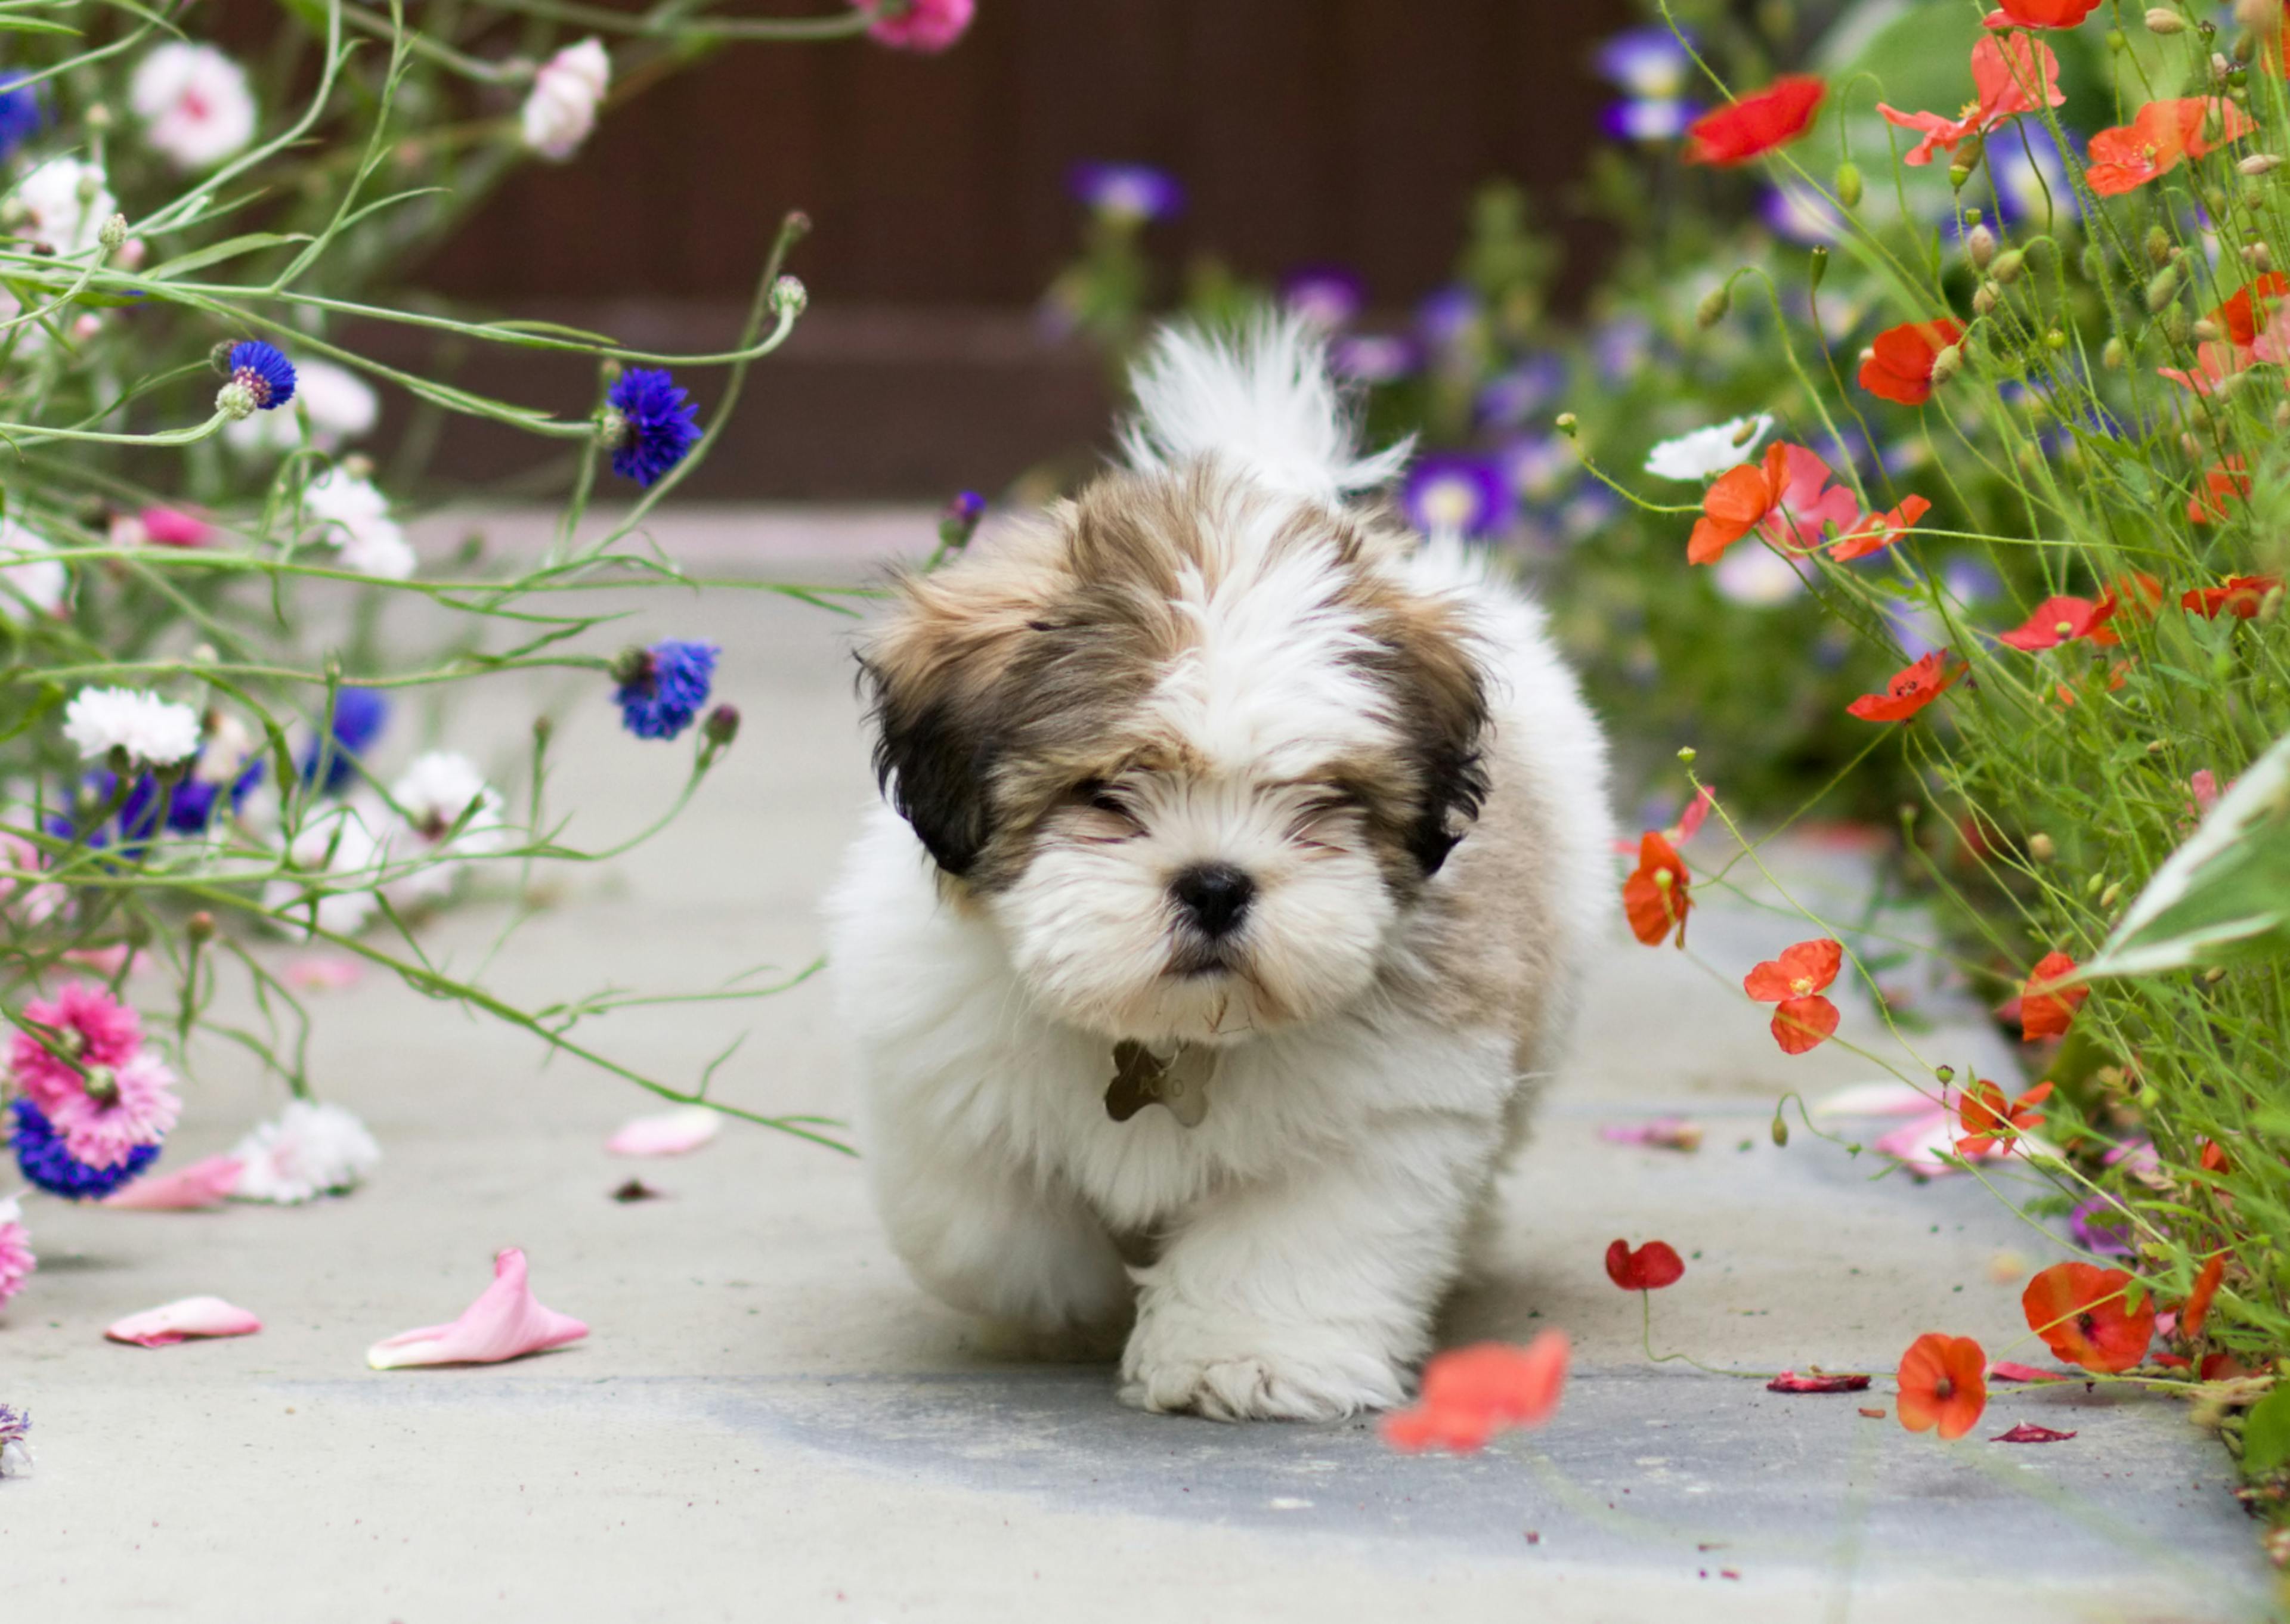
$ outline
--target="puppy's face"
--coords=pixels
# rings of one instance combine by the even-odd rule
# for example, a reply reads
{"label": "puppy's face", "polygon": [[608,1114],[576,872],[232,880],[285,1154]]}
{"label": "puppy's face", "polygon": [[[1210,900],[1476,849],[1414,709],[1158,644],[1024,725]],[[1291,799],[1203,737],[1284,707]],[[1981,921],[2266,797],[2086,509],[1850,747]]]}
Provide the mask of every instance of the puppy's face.
{"label": "puppy's face", "polygon": [[901,607],[861,656],[878,729],[877,772],[942,871],[999,925],[1019,974],[1048,1013],[1113,1038],[1220,1042],[1333,1014],[1368,988],[1400,920],[1476,812],[1485,788],[1478,754],[1485,712],[1479,677],[1451,606],[1406,591],[1392,566],[1403,541],[1351,516],[1263,497],[1205,469],[1183,476],[1109,475],[1045,520],[933,575],[906,580]]}

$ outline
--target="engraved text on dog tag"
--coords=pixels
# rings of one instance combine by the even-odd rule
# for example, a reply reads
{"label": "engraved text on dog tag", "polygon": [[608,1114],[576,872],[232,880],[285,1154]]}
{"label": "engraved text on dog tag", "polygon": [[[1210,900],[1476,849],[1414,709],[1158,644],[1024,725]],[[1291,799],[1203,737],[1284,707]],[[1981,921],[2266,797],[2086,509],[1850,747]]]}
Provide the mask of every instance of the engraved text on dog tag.
{"label": "engraved text on dog tag", "polygon": [[1165,1104],[1181,1124],[1189,1128],[1204,1120],[1208,1108],[1208,1085],[1215,1072],[1218,1056],[1214,1051],[1183,1044],[1165,1059],[1137,1042],[1124,1040],[1114,1046],[1115,1074],[1104,1097],[1109,1116],[1117,1122],[1125,1121],[1151,1102]]}

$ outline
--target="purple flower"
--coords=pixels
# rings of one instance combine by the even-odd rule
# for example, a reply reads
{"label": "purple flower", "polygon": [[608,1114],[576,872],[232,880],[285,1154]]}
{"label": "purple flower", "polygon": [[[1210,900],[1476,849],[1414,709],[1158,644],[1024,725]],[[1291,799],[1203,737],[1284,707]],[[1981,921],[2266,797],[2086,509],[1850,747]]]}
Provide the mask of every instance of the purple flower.
{"label": "purple flower", "polygon": [[685,390],[674,385],[669,372],[658,369],[630,369],[609,389],[607,428],[612,440],[613,471],[647,488],[680,461],[701,436],[694,407]]}
{"label": "purple flower", "polygon": [[1166,220],[1181,212],[1186,202],[1183,188],[1168,173],[1145,164],[1090,162],[1075,164],[1069,172],[1069,189],[1080,201],[1100,214],[1113,219],[1143,221]]}
{"label": "purple flower", "polygon": [[1652,354],[1653,334],[1650,323],[1643,316],[1632,314],[1614,317],[1599,324],[1591,336],[1591,348],[1594,363],[1603,378],[1610,383],[1626,382],[1642,368]]}
{"label": "purple flower", "polygon": [[1399,335],[1355,334],[1338,338],[1330,348],[1330,362],[1339,375],[1351,381],[1371,385],[1389,383],[1409,375],[1421,364],[1419,347],[1410,339]]}
{"label": "purple flower", "polygon": [[1487,380],[1476,397],[1475,412],[1480,422],[1511,428],[1558,397],[1566,384],[1566,366],[1559,356],[1545,353],[1531,356]]}
{"label": "purple flower", "polygon": [[1620,33],[1603,43],[1593,60],[1599,74],[1635,100],[1673,99],[1683,93],[1693,65],[1686,44],[1666,27],[1646,26]]}
{"label": "purple flower", "polygon": [[295,394],[296,374],[293,366],[282,351],[271,344],[259,340],[245,340],[234,344],[228,356],[233,382],[248,389],[258,410],[274,410],[290,402]]}
{"label": "purple flower", "polygon": [[1568,444],[1556,435],[1520,436],[1506,444],[1498,454],[1507,484],[1514,492],[1532,500],[1549,499],[1571,481],[1580,463]]}
{"label": "purple flower", "polygon": [[957,550],[967,545],[982,520],[986,508],[985,500],[975,492],[964,491],[954,497],[941,512],[938,525],[941,545],[951,550]]}
{"label": "purple flower", "polygon": [[1413,524],[1427,533],[1484,537],[1506,530],[1517,517],[1517,499],[1501,468],[1491,459],[1463,453],[1437,453],[1421,459],[1411,471],[1402,494],[1402,506]]}
{"label": "purple flower", "polygon": [[2070,1230],[2076,1243],[2097,1255],[2122,1257],[2134,1255],[2134,1228],[2129,1212],[2113,1197],[2101,1195],[2077,1205],[2070,1215]]}
{"label": "purple flower", "polygon": [[1986,147],[1986,156],[1993,185],[1998,223],[2006,227],[2027,220],[2040,227],[2049,212],[2062,220],[2078,217],[2078,203],[2059,151],[2047,129],[2035,119],[2014,120],[2015,129],[1994,133]]}
{"label": "purple flower", "polygon": [[1479,318],[1479,301],[1475,292],[1466,285],[1452,284],[1432,292],[1417,305],[1416,328],[1426,344],[1433,349],[1452,349],[1467,339]]}
{"label": "purple flower", "polygon": [[1608,104],[1601,119],[1605,132],[1613,139],[1646,142],[1659,142],[1677,140],[1702,110],[1701,105],[1689,100],[1624,100]]}
{"label": "purple flower", "polygon": [[686,729],[709,696],[714,668],[719,652],[716,645],[666,639],[645,649],[629,651],[615,666],[613,674],[619,684],[614,698],[622,708],[624,727],[642,739],[672,740]]}
{"label": "purple flower", "polygon": [[1315,326],[1329,332],[1347,325],[1365,308],[1366,291],[1365,280],[1350,268],[1334,264],[1319,264],[1297,268],[1282,279],[1280,290],[1281,303]]}
{"label": "purple flower", "polygon": [[1835,244],[1842,239],[1846,228],[1843,218],[1828,200],[1812,188],[1787,182],[1766,189],[1760,204],[1760,214],[1773,233],[1789,241],[1806,245]]}

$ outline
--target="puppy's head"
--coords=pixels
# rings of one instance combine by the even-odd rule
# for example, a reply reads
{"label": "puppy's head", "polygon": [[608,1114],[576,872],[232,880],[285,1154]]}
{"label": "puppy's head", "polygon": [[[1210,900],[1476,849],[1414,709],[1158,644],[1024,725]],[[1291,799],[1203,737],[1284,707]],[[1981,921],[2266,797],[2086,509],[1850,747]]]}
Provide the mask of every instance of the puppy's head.
{"label": "puppy's head", "polygon": [[861,655],[878,732],[875,762],[886,790],[945,875],[1000,927],[1020,975],[1048,1013],[1111,1037],[1221,1042],[1333,1013],[1367,988],[1402,917],[1476,814],[1486,788],[1479,748],[1486,716],[1481,679],[1455,608],[1404,587],[1397,564],[1406,541],[1359,516],[1263,493],[1205,466],[1178,474],[1110,474],[1030,528],[1005,534],[944,571],[904,580],[900,606]]}

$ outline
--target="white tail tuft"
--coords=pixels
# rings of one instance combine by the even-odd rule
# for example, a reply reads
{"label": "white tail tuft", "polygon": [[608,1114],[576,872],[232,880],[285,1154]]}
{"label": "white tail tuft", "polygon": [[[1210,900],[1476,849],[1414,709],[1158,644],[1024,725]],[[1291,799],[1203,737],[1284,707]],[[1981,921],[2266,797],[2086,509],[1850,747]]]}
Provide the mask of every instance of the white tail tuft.
{"label": "white tail tuft", "polygon": [[1357,421],[1329,374],[1325,338],[1313,326],[1293,316],[1257,317],[1235,335],[1217,336],[1193,326],[1167,326],[1155,337],[1132,371],[1139,412],[1124,430],[1124,450],[1131,467],[1141,471],[1163,470],[1212,455],[1245,472],[1268,490],[1333,504],[1349,493],[1384,484],[1403,468],[1413,450],[1412,438],[1369,457],[1358,451]]}

